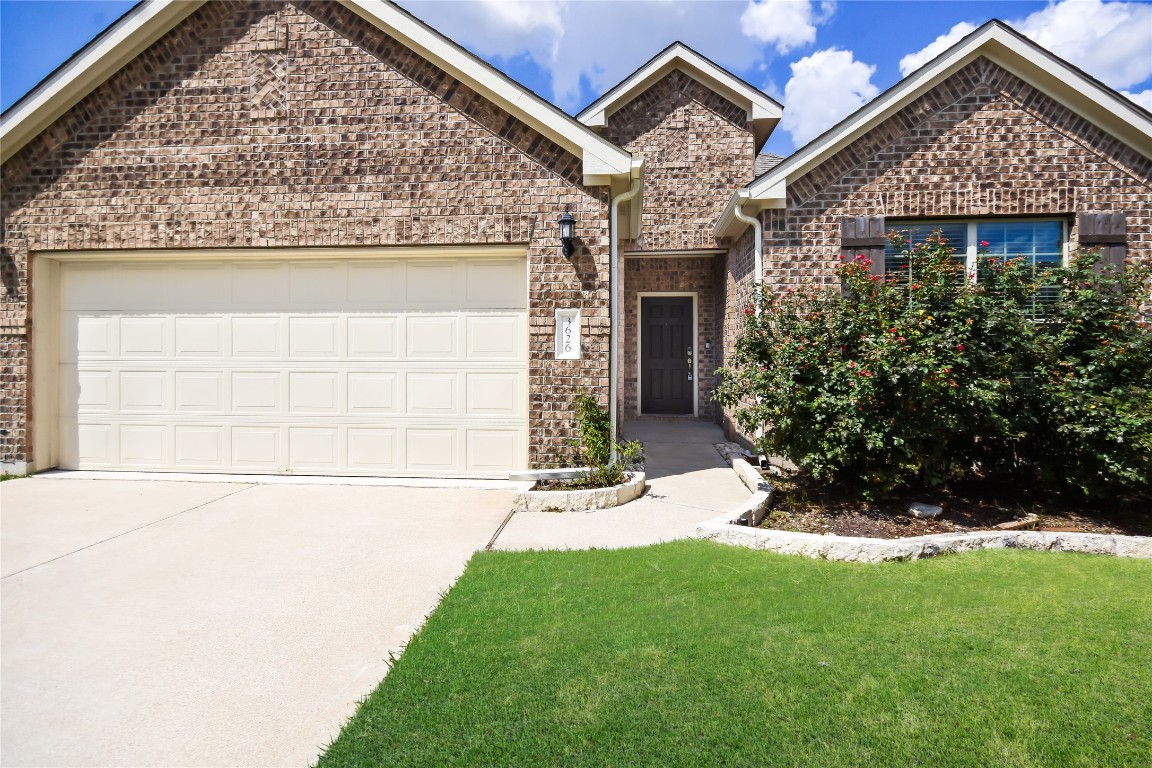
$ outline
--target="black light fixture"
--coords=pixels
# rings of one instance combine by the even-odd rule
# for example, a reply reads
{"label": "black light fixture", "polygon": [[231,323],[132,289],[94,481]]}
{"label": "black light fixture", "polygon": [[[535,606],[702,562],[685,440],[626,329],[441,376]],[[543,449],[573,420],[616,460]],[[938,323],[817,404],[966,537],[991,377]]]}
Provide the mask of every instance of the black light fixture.
{"label": "black light fixture", "polygon": [[575,251],[574,240],[575,220],[571,214],[567,209],[559,221],[560,237],[563,248],[563,253],[566,258],[571,258]]}

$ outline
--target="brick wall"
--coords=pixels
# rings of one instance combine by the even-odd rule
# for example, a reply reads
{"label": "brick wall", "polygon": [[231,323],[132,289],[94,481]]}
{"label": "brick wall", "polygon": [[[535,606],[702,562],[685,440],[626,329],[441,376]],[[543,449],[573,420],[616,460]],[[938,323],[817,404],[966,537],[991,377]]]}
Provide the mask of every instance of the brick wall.
{"label": "brick wall", "polygon": [[[525,243],[530,270],[530,441],[536,463],[571,434],[570,405],[574,392],[590,388],[606,403],[608,390],[607,191],[581,187],[579,160],[335,2],[213,2],[200,9],[63,116],[3,166],[3,246],[13,261],[0,300],[2,338],[4,391],[0,421],[0,454],[6,462],[30,458],[26,386],[29,252],[82,249],[274,247]],[[554,309],[578,306],[585,320],[583,361],[551,361]],[[578,221],[578,252],[570,262],[561,255],[556,238],[556,219],[569,206]]]}
{"label": "brick wall", "polygon": [[[715,418],[716,410],[712,395],[715,385],[714,369],[719,365],[722,326],[715,280],[716,265],[723,257],[702,257],[689,258],[635,257],[626,259],[623,270],[622,309],[623,315],[620,356],[622,416],[625,420],[637,415],[639,406],[637,345],[639,327],[638,294],[644,292],[696,292],[697,334],[693,347],[696,352],[698,416],[702,418]],[[706,349],[706,341],[711,343],[711,350]]]}
{"label": "brick wall", "polygon": [[789,184],[787,210],[765,212],[765,280],[777,288],[809,280],[834,283],[833,269],[838,259],[840,219],[845,216],[882,214],[889,217],[1059,216],[1073,223],[1076,212],[1128,211],[1129,259],[1152,261],[1152,162],[987,59],[978,59],[803,177]]}
{"label": "brick wall", "polygon": [[746,120],[746,112],[685,74],[675,70],[608,118],[604,136],[633,154],[645,158],[645,180],[641,236],[624,247],[630,251],[648,251],[719,248],[711,230],[733,190],[747,185],[753,177],[754,140]]}
{"label": "brick wall", "polygon": [[[763,212],[765,283],[777,289],[810,281],[834,286],[839,253],[840,221],[845,216],[881,214],[890,217],[1059,216],[1074,224],[1075,213],[1094,211],[1127,211],[1130,261],[1152,262],[1152,162],[987,59],[978,59],[789,186],[787,209]],[[737,310],[751,278],[746,233],[730,253],[725,339],[730,343],[740,324]]]}

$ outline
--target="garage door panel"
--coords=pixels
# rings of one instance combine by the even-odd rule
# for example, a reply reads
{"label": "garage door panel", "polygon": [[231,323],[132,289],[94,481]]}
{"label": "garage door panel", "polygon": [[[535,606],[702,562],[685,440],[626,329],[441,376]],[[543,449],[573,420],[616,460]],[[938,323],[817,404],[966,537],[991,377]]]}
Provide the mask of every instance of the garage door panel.
{"label": "garage door panel", "polygon": [[476,315],[465,318],[466,330],[466,354],[469,359],[498,360],[508,361],[519,360],[523,355],[523,340],[526,334],[522,321],[522,316],[513,314],[501,315]]}
{"label": "garage door panel", "polygon": [[[61,467],[231,472],[492,477],[525,464],[527,438],[527,320],[525,311],[524,259],[435,258],[382,261],[64,265],[60,341]],[[131,285],[119,285],[119,276],[132,271]]]}
{"label": "garage door panel", "polygon": [[347,466],[352,469],[391,472],[399,469],[398,440],[400,429],[385,427],[349,427],[346,431]]}
{"label": "garage door panel", "polygon": [[168,466],[171,462],[166,454],[169,427],[162,424],[120,424],[119,429],[119,463],[125,466],[158,468]]}
{"label": "garage door panel", "polygon": [[231,317],[232,356],[239,359],[252,358],[279,358],[281,353],[281,317],[260,317]]}
{"label": "garage door panel", "polygon": [[515,429],[467,429],[466,434],[466,468],[468,472],[482,473],[505,474],[515,469],[521,452],[520,443],[522,439],[520,431]]}
{"label": "garage door panel", "polygon": [[174,464],[179,467],[205,469],[224,469],[228,466],[227,455],[227,429],[223,424],[185,425],[178,424],[174,428]]}
{"label": "garage door panel", "polygon": [[347,270],[347,293],[350,304],[355,307],[380,307],[394,309],[404,306],[405,287],[405,263],[401,261],[393,262],[349,263]]}
{"label": "garage door panel", "polygon": [[276,413],[280,411],[281,393],[281,374],[277,372],[255,371],[233,371],[231,375],[231,411],[238,414],[253,413]]}
{"label": "garage door panel", "polygon": [[460,263],[454,260],[431,260],[424,262],[409,262],[405,274],[406,292],[404,298],[405,306],[413,308],[454,308],[460,306],[462,299],[462,272]]}
{"label": "garage door panel", "polygon": [[331,427],[289,427],[287,431],[289,444],[289,464],[294,468],[332,470],[336,469],[341,465],[338,445],[339,429]]}
{"label": "garage door panel", "polygon": [[293,372],[289,374],[289,404],[288,413],[292,415],[301,414],[336,414],[339,410],[339,374],[333,370],[326,372]]}
{"label": "garage door panel", "polygon": [[75,373],[75,379],[79,392],[75,395],[79,413],[107,412],[115,409],[115,377],[112,371],[106,370],[83,370]]}
{"label": "garage door panel", "polygon": [[466,294],[465,298],[468,307],[523,309],[527,306],[525,260],[469,262],[466,266]]}
{"label": "garage door panel", "polygon": [[293,316],[288,319],[289,337],[289,353],[292,359],[323,358],[336,358],[340,352],[340,316],[315,317],[311,316]]}
{"label": "garage door panel", "polygon": [[119,323],[118,318],[105,315],[95,315],[67,312],[62,319],[62,341],[61,354],[68,356],[60,361],[66,363],[75,361],[76,352],[88,359],[97,358],[114,358],[119,343],[117,330]]}
{"label": "garage door panel", "polygon": [[394,372],[349,372],[347,376],[347,414],[365,414],[394,415],[399,413],[399,375]]}
{"label": "garage door panel", "polygon": [[187,358],[219,358],[223,356],[225,348],[224,342],[226,317],[200,317],[176,316],[173,323],[174,340],[173,349],[176,357]]}
{"label": "garage door panel", "polygon": [[454,428],[433,429],[421,428],[408,428],[405,432],[405,458],[407,467],[419,471],[428,471],[445,473],[459,470],[457,455],[458,430]]}
{"label": "garage door panel", "polygon": [[174,410],[178,413],[209,412],[223,412],[227,410],[225,395],[225,377],[222,371],[174,371]]}
{"label": "garage door panel", "polygon": [[466,415],[514,417],[522,415],[522,403],[524,396],[520,372],[510,371],[508,372],[470,372],[465,375],[466,399]]}
{"label": "garage door panel", "polygon": [[276,470],[281,466],[280,455],[281,429],[276,426],[233,426],[230,431],[232,462],[233,466],[240,469],[261,470]]}
{"label": "garage door panel", "polygon": [[347,289],[346,266],[342,263],[301,263],[289,265],[289,297],[292,307],[305,306],[331,306],[344,303]]}
{"label": "garage door panel", "polygon": [[65,422],[66,426],[72,427],[77,438],[73,446],[66,443],[63,448],[65,456],[75,455],[76,461],[93,466],[114,466],[117,452],[117,444],[114,425],[107,423],[88,423],[76,425],[75,423]]}
{"label": "garage door panel", "polygon": [[272,263],[232,265],[232,282],[233,304],[238,307],[246,309],[279,309],[291,306],[288,287],[288,272],[284,264]]}
{"label": "garage door panel", "polygon": [[162,359],[172,356],[167,342],[171,318],[160,316],[131,317],[120,317],[119,330],[119,356],[123,358],[145,358]]}
{"label": "garage door panel", "polygon": [[459,342],[459,318],[455,316],[409,316],[406,320],[406,358],[417,360],[455,360],[458,356]]}
{"label": "garage door panel", "polygon": [[405,414],[411,416],[452,416],[458,414],[458,404],[459,374],[430,371],[407,373],[405,381]]}
{"label": "garage door panel", "polygon": [[347,317],[347,356],[351,359],[369,359],[373,360],[388,359],[399,359],[400,353],[399,335],[401,322],[398,316],[376,316],[360,317]]}
{"label": "garage door panel", "polygon": [[126,413],[155,412],[165,412],[171,410],[167,397],[168,377],[165,371],[143,370],[121,370],[118,377],[119,403],[119,410]]}
{"label": "garage door panel", "polygon": [[232,306],[232,278],[230,265],[214,263],[195,263],[173,265],[173,278],[177,294],[176,299],[181,305],[201,307],[226,308]]}

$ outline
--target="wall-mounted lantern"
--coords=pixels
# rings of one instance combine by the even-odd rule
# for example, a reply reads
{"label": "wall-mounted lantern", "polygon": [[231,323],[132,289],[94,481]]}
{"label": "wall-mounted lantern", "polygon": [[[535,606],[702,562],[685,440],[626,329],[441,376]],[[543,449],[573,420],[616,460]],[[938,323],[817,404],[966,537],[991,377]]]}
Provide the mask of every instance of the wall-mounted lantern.
{"label": "wall-mounted lantern", "polygon": [[575,251],[574,240],[575,220],[567,209],[559,221],[559,230],[560,238],[563,248],[563,253],[566,258],[571,258]]}

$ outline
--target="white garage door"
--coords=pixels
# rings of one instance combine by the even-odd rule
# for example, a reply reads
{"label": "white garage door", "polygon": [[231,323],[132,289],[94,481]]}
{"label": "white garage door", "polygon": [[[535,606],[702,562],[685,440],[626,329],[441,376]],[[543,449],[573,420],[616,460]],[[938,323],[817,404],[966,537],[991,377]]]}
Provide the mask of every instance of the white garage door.
{"label": "white garage door", "polygon": [[378,260],[66,264],[61,284],[61,466],[69,468],[250,473],[478,477],[501,477],[527,463],[527,344],[525,259],[444,258]]}

